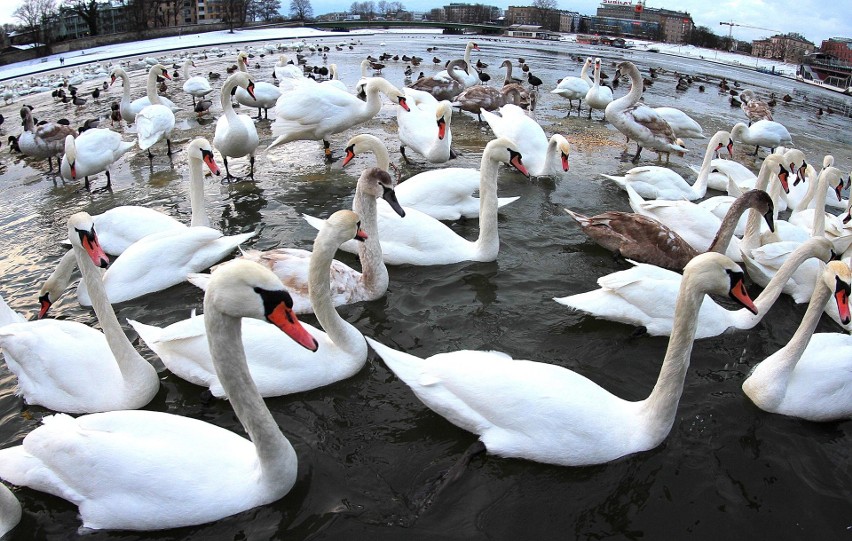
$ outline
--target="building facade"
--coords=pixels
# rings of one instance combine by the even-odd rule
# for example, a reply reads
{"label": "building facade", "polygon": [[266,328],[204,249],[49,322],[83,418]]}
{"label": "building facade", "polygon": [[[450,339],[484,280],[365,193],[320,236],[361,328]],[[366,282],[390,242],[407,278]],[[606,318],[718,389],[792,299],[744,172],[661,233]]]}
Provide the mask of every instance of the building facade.
{"label": "building facade", "polygon": [[647,8],[642,1],[635,2],[631,0],[603,0],[597,10],[596,17],[592,18],[590,25],[590,32],[613,34],[662,41],[672,43],[686,43],[694,27],[694,21],[689,13],[660,8]]}
{"label": "building facade", "polygon": [[804,56],[814,52],[816,48],[814,44],[798,34],[791,33],[783,35],[776,35],[763,40],[757,40],[752,42],[752,56],[781,60],[785,62],[797,64],[801,62]]}
{"label": "building facade", "polygon": [[441,16],[440,20],[434,18],[431,20],[439,20],[449,22],[455,22],[469,24],[481,24],[496,20],[500,15],[500,11],[499,7],[480,4],[453,3],[444,6],[441,10],[432,10],[429,18]]}
{"label": "building facade", "polygon": [[852,63],[852,38],[847,38],[835,37],[823,41],[820,47],[820,51],[837,59],[850,63]]}
{"label": "building facade", "polygon": [[506,24],[509,26],[517,25],[530,26],[540,26],[549,31],[559,31],[561,24],[561,16],[562,12],[558,10],[548,10],[530,6],[509,6],[506,11]]}

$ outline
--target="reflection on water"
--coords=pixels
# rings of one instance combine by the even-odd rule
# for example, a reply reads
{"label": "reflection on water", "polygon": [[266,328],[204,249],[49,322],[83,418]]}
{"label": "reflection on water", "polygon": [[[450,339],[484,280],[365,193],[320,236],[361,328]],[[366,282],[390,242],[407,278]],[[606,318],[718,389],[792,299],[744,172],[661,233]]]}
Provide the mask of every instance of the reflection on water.
{"label": "reflection on water", "polygon": [[[660,448],[602,466],[565,468],[480,456],[423,511],[422,496],[476,439],[430,411],[374,355],[355,377],[319,390],[265,401],[285,435],[293,442],[300,459],[299,480],[291,493],[280,501],[201,527],[151,534],[89,533],[91,539],[552,539],[569,535],[579,539],[622,538],[800,538],[829,539],[848,534],[851,493],[849,423],[812,424],[761,413],[743,396],[739,385],[752,366],[787,342],[805,310],[783,297],[756,329],[702,341],[695,346],[675,427]],[[522,56],[544,82],[536,117],[549,134],[558,130],[571,140],[570,172],[562,179],[528,179],[501,167],[499,192],[521,198],[500,211],[501,252],[497,262],[428,267],[391,267],[389,292],[383,299],[339,309],[342,316],[371,338],[422,357],[453,349],[491,349],[576,370],[626,400],[645,398],[655,382],[668,340],[633,336],[633,329],[568,311],[550,299],[592,289],[598,277],[626,266],[586,239],[562,208],[593,214],[606,210],[629,210],[625,195],[599,175],[626,172],[635,148],[605,122],[567,116],[568,102],[548,93],[559,78],[580,71],[576,57],[599,56],[609,76],[623,54],[644,69],[652,65],[666,69],[646,92],[647,104],[683,107],[710,135],[744,118],[712,84],[676,93],[676,72],[735,79],[762,95],[792,93],[798,100],[779,104],[774,113],[814,164],[829,152],[849,171],[850,120],[839,115],[814,116],[816,102],[841,99],[778,77],[663,55],[575,45],[482,38],[475,56],[488,64],[493,83],[502,79],[501,60]],[[82,209],[95,214],[119,205],[147,205],[189,223],[184,145],[199,135],[212,139],[213,120],[195,117],[178,81],[169,85],[168,97],[186,109],[178,115],[174,157],[133,151],[112,168],[113,192],[86,193],[80,184],[46,175],[47,165],[0,151],[0,221],[4,234],[0,239],[0,293],[14,308],[31,317],[37,308],[35,292],[66,249],[61,245],[68,216]],[[272,137],[269,121],[260,121],[255,182],[225,183],[209,174],[205,179],[207,214],[226,234],[257,230],[247,247],[311,247],[315,233],[301,218],[302,213],[324,217],[351,204],[356,178],[375,158],[360,155],[344,170],[338,162],[325,164],[319,142],[296,142],[264,152]],[[162,388],[147,409],[189,416],[244,434],[227,401],[202,402],[200,389],[171,375],[130,329],[125,329],[140,351],[161,369]],[[425,48],[437,45],[441,59],[462,55],[465,40],[458,37],[383,35],[363,38],[354,50],[331,51],[326,62],[338,64],[341,79],[351,86],[360,76],[359,59],[384,52],[424,56]],[[62,500],[24,489],[18,491],[26,514],[12,539],[68,539],[80,526],[74,507]],[[119,318],[166,326],[201,308],[202,293],[187,283],[116,307]],[[14,380],[3,365],[0,370],[0,447],[16,444],[50,412],[34,407],[22,416],[23,402],[13,394]],[[113,86],[100,101],[78,112],[46,95],[28,96],[0,110],[12,120],[23,102],[32,104],[40,118],[68,117],[76,126],[95,114],[105,115],[121,90]],[[458,167],[478,168],[481,150],[491,137],[488,127],[467,114],[455,114],[452,125]],[[331,140],[338,158],[347,139],[361,130],[387,140],[393,162],[399,162],[394,107],[387,103],[374,121]],[[93,313],[80,307],[71,291],[53,307],[55,317],[95,324]],[[673,160],[671,167],[689,180],[695,176],[686,165],[699,163],[705,142],[692,140],[688,157]],[[252,58],[258,79],[266,80],[278,55]],[[473,240],[479,232],[477,219],[449,224],[456,233]],[[235,51],[226,57],[195,61],[202,74],[234,61]],[[401,85],[405,63],[389,61],[382,75]],[[735,156],[756,171],[750,148],[738,145]],[[130,72],[135,97],[141,94],[142,71]],[[247,158],[228,161],[237,175],[248,170]],[[403,179],[425,168],[419,164],[401,166]],[[338,260],[357,266],[356,257],[339,252]],[[419,67],[429,75],[439,70],[430,63]],[[833,324],[824,320],[818,330],[834,331]],[[323,64],[322,56],[313,53],[308,63]],[[7,119],[3,135],[18,131]],[[94,79],[81,85],[84,90],[101,83]],[[101,187],[106,180],[99,174],[92,185]],[[807,103],[794,88],[810,93]]]}

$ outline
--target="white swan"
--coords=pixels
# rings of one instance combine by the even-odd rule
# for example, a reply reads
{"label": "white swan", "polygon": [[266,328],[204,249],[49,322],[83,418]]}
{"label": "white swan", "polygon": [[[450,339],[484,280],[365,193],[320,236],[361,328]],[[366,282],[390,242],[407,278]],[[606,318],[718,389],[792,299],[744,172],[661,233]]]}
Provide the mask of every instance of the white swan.
{"label": "white swan", "polygon": [[[110,266],[103,278],[108,297],[112,303],[124,302],[149,293],[157,292],[185,281],[188,273],[200,272],[223,259],[239,245],[255,235],[256,231],[229,236],[224,236],[221,231],[202,225],[197,225],[187,228],[177,229],[146,236],[128,247]],[[189,159],[190,184],[201,187],[198,199],[202,199],[203,187],[202,159]],[[77,290],[80,303],[86,307],[91,304],[85,283],[81,283]]]}
{"label": "white swan", "polygon": [[[8,324],[0,327],[0,343],[9,369],[18,379],[18,391],[29,404],[42,406],[52,410],[71,413],[86,413],[139,408],[149,403],[159,389],[159,379],[153,366],[138,354],[126,337],[106,297],[97,267],[106,267],[108,260],[99,246],[91,217],[85,213],[76,213],[68,221],[68,230],[77,264],[92,293],[93,306],[103,333],[79,322],[46,319]],[[4,323],[14,321],[5,307]]]}
{"label": "white swan", "polygon": [[629,139],[637,142],[637,152],[631,161],[637,162],[642,149],[648,148],[657,152],[661,155],[666,153],[667,159],[672,151],[683,155],[687,150],[676,137],[670,125],[658,114],[652,109],[639,102],[643,91],[643,83],[639,71],[633,63],[625,61],[618,64],[616,77],[625,72],[631,79],[631,88],[627,95],[613,101],[605,108],[605,119],[610,122]]}
{"label": "white swan", "polygon": [[158,76],[171,79],[166,68],[161,64],[157,64],[150,69],[147,80],[147,90],[148,98],[151,104],[143,108],[137,113],[135,121],[137,125],[138,144],[141,150],[148,150],[148,159],[154,159],[149,148],[162,139],[166,139],[168,151],[167,155],[172,155],[170,137],[175,124],[175,115],[167,105],[163,104],[156,90],[156,80]]}
{"label": "white swan", "polygon": [[[316,238],[308,272],[310,299],[317,319],[325,332],[306,324],[302,324],[319,345],[316,354],[306,351],[297,344],[285,338],[274,327],[264,323],[247,320],[243,322],[243,345],[250,374],[261,396],[268,397],[285,395],[309,390],[351,377],[363,367],[367,357],[367,346],[361,333],[337,314],[333,304],[329,280],[329,273],[336,248],[344,241],[355,238],[365,240],[366,234],[359,228],[359,216],[352,211],[344,210],[335,213],[328,219]],[[208,388],[215,397],[228,397],[227,389],[219,379],[211,354],[205,329],[205,314],[175,323],[163,329],[130,321],[146,344],[161,358],[168,369],[183,379]],[[211,284],[220,271],[218,267],[211,275]],[[221,265],[222,269],[233,265],[235,260]]]}
{"label": "white swan", "polygon": [[612,89],[606,86],[601,86],[600,81],[601,62],[600,58],[596,58],[594,66],[594,82],[585,96],[586,101],[589,109],[589,114],[588,118],[591,119],[592,109],[604,110],[613,100],[613,96]]}
{"label": "white swan", "polygon": [[360,124],[374,117],[381,107],[380,91],[408,112],[409,108],[401,91],[382,78],[374,77],[365,83],[366,102],[361,102],[358,98],[331,85],[302,85],[287,93],[278,102],[275,109],[276,119],[272,126],[273,134],[278,136],[267,148],[268,150],[278,145],[298,140],[319,140],[323,142],[326,159],[331,160],[331,152],[328,137]]}
{"label": "white swan", "polygon": [[679,109],[671,107],[654,107],[653,110],[665,120],[671,127],[674,132],[676,137],[683,138],[704,138],[703,130],[699,123],[690,117],[686,113]]}
{"label": "white swan", "polygon": [[[259,81],[254,83],[253,92],[248,92],[246,88],[241,87],[237,88],[235,96],[236,100],[242,105],[258,108],[258,114],[257,118],[261,119],[261,110],[263,110],[264,117],[268,119],[268,109],[276,106],[276,102],[282,95],[282,91],[276,85]],[[237,60],[239,71],[247,74],[246,63],[249,55],[242,51],[238,53]]]}
{"label": "white swan", "polygon": [[[384,213],[379,214],[379,228],[384,262],[388,264],[434,265],[456,263],[462,261],[494,261],[499,251],[497,183],[498,166],[500,162],[508,163],[522,173],[527,174],[521,155],[514,143],[503,137],[489,142],[486,146],[481,160],[479,193],[480,197],[479,236],[476,241],[468,241],[441,222],[430,216],[412,209],[406,210],[405,218],[395,218]],[[322,226],[322,220],[304,215],[309,224],[318,229]],[[353,253],[358,248],[349,242],[342,244],[341,249]]]}
{"label": "white swan", "polygon": [[601,175],[611,180],[624,190],[628,184],[637,193],[645,199],[672,200],[686,200],[691,201],[702,198],[706,195],[708,178],[710,173],[711,161],[721,149],[726,147],[730,150],[732,143],[730,134],[725,131],[718,131],[708,143],[704,158],[697,178],[693,186],[688,184],[682,176],[669,168],[657,166],[647,166],[635,167],[626,172],[624,176]]}
{"label": "white swan", "polygon": [[0,538],[10,531],[15,528],[20,521],[22,514],[22,509],[20,503],[13,493],[4,485],[0,483]]}
{"label": "white swan", "polygon": [[[132,101],[130,100],[131,91],[129,77],[123,68],[117,67],[111,71],[110,77],[111,79],[110,85],[114,84],[118,77],[122,80],[123,93],[120,103],[119,109],[122,119],[128,123],[134,123],[137,115],[143,108],[152,104],[147,95]],[[170,99],[159,95],[160,102],[174,111],[179,109]]]}
{"label": "white swan", "polygon": [[259,137],[254,123],[248,115],[237,115],[231,102],[231,94],[234,88],[244,89],[249,95],[254,95],[255,85],[248,75],[242,72],[238,72],[231,75],[224,83],[221,90],[221,103],[224,114],[217,120],[213,142],[214,147],[221,153],[225,167],[227,180],[233,178],[229,173],[227,157],[235,158],[248,155],[250,163],[249,177],[254,178],[253,173],[255,161],[255,151],[259,143]]}
{"label": "white swan", "polygon": [[483,111],[483,116],[497,137],[504,137],[514,142],[520,150],[526,165],[531,176],[553,176],[562,174],[569,170],[569,164],[570,146],[566,138],[560,134],[555,134],[548,139],[544,131],[538,123],[527,115],[519,106],[508,104],[499,109],[500,116],[487,111]]}
{"label": "white swan", "polygon": [[[472,195],[480,187],[480,171],[472,168],[441,168],[443,169],[425,171],[413,176],[398,184],[395,189],[396,197],[402,207],[419,211],[439,220],[457,220],[461,218],[475,218],[479,216],[480,208],[480,199]],[[373,152],[379,169],[389,171],[390,163],[389,154],[384,144],[376,137],[369,134],[360,134],[348,140],[343,166],[346,167],[356,155],[366,152]],[[386,214],[392,216],[393,209],[388,205],[380,202],[378,207],[380,215]],[[498,197],[498,208],[519,199],[518,197]]]}
{"label": "white swan", "polygon": [[[636,264],[632,268],[607,275],[598,279],[599,289],[559,298],[553,298],[556,302],[599,318],[642,327],[652,336],[665,336],[672,333],[675,322],[672,318],[675,301],[683,277],[678,273],[648,264]],[[796,248],[779,272],[754,301],[757,310],[756,314],[744,309],[734,312],[727,310],[709,298],[703,301],[699,315],[696,339],[717,336],[731,329],[749,330],[758,324],[781,294],[786,280],[803,264],[815,258],[826,262],[833,256],[830,242],[823,238],[814,238]]]}
{"label": "white swan", "polygon": [[183,76],[185,80],[182,87],[183,91],[191,95],[193,99],[193,106],[196,106],[196,98],[202,98],[213,91],[207,78],[202,76],[189,77],[189,66],[196,67],[192,59],[187,58],[184,63],[182,68]]}
{"label": "white swan", "polygon": [[755,154],[756,156],[760,146],[769,147],[771,151],[774,151],[775,147],[792,144],[792,139],[787,129],[781,124],[777,122],[769,120],[761,120],[748,126],[743,123],[737,123],[731,130],[731,134],[734,139],[750,145],[755,145]]}
{"label": "white swan", "polygon": [[[460,73],[461,81],[465,88],[479,84],[480,81],[477,73],[470,61],[472,51],[474,50],[479,51],[480,50],[477,44],[470,40],[466,45],[463,59],[465,71]],[[448,70],[443,70],[432,76],[436,79],[448,81],[452,80],[452,79]]]}
{"label": "white swan", "polygon": [[404,159],[409,161],[405,151],[408,148],[421,155],[430,163],[445,163],[451,158],[452,131],[451,133],[452,107],[449,101],[444,100],[439,102],[430,94],[426,92],[405,88],[404,91],[409,107],[408,111],[398,107],[397,112],[398,135],[400,140],[400,151]]}
{"label": "white swan", "polygon": [[569,100],[569,116],[572,109],[573,111],[573,100],[578,99],[578,116],[580,111],[581,103],[591,87],[593,83],[587,75],[587,71],[592,65],[592,58],[588,57],[585,61],[582,67],[580,77],[568,76],[563,78],[551,93],[562,97]]}
{"label": "white swan", "polygon": [[29,106],[25,106],[20,109],[24,130],[16,140],[21,153],[36,158],[47,158],[49,162],[49,171],[53,171],[53,165],[52,158],[62,154],[67,136],[76,136],[77,132],[73,127],[51,122],[35,127]]}
{"label": "white swan", "polygon": [[851,279],[849,267],[838,261],[831,261],[818,277],[806,312],[795,334],[785,346],[755,366],[742,385],[743,391],[756,406],[765,411],[821,422],[852,419],[852,395],[849,391],[852,386],[852,338],[848,334],[834,333],[814,333],[824,308],[832,295],[843,323],[850,323],[850,311],[848,303]]}
{"label": "white swan", "polygon": [[76,504],[86,529],[156,530],[204,524],[279,499],[289,492],[297,478],[297,455],[282,433],[251,381],[242,347],[240,318],[268,319],[305,347],[316,350],[316,344],[288,308],[289,297],[276,276],[250,262],[238,261],[216,273],[205,296],[205,322],[214,364],[236,414],[252,441],[229,431],[195,419],[153,411],[119,411],[86,415],[75,419],[65,414],[44,418],[43,425],[26,436],[22,445],[0,450],[0,477],[12,483],[52,494]]}
{"label": "white swan", "polygon": [[70,134],[66,136],[64,148],[65,152],[60,165],[60,175],[67,180],[76,180],[83,176],[85,180],[85,186],[87,190],[90,188],[89,177],[104,171],[107,179],[106,189],[111,189],[111,180],[109,167],[135,146],[134,142],[123,141],[120,134],[109,129],[93,128],[84,131],[76,138]]}
{"label": "white swan", "polygon": [[398,377],[411,387],[417,397],[431,409],[459,427],[477,434],[489,452],[499,456],[521,458],[558,465],[575,466],[605,463],[626,455],[652,449],[666,438],[674,422],[689,362],[700,304],[707,293],[729,294],[746,306],[754,308],[742,284],[743,272],[725,256],[712,253],[699,255],[686,267],[675,311],[676,323],[657,382],[647,399],[633,402],[617,397],[578,373],[553,364],[513,359],[504,353],[489,351],[459,351],[439,354],[423,359],[392,349],[367,337],[370,345]]}

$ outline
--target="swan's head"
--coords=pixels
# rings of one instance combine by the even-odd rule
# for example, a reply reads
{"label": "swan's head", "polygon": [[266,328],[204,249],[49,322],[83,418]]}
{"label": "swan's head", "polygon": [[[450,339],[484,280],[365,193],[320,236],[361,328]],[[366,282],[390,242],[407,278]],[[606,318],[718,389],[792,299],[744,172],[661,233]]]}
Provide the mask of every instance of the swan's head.
{"label": "swan's head", "polygon": [[823,164],[823,168],[825,168],[833,166],[835,162],[834,157],[831,155],[827,155],[824,157]]}
{"label": "swan's head", "polygon": [[236,72],[229,77],[225,84],[227,85],[230,82],[235,85],[245,89],[253,99],[256,99],[254,91],[255,85],[253,81],[246,72]]}
{"label": "swan's head", "polygon": [[618,79],[623,75],[627,75],[632,77],[634,73],[638,78],[638,70],[635,65],[631,62],[627,61],[623,61],[617,64],[615,78]]}
{"label": "swan's head", "polygon": [[[321,239],[326,239],[339,245],[346,241],[354,239],[362,242],[368,238],[367,234],[361,229],[361,223],[359,215],[352,211],[348,210],[339,210],[329,217],[318,234],[316,242],[319,243]],[[381,170],[376,170],[385,174],[387,173]]]}
{"label": "swan's head", "polygon": [[742,102],[747,104],[749,102],[755,98],[754,92],[752,90],[748,89],[743,91],[740,94],[740,98]]}
{"label": "swan's head", "polygon": [[94,265],[101,268],[106,268],[109,264],[109,260],[100,245],[95,231],[93,218],[87,213],[81,212],[71,216],[68,221],[68,237],[71,243],[74,248],[83,250],[89,257]]}
{"label": "swan's head", "polygon": [[65,154],[65,158],[68,163],[70,170],[72,180],[76,180],[76,144],[73,135],[70,134],[66,136],[64,146]]}
{"label": "swan's head", "polygon": [[500,137],[489,142],[484,149],[482,160],[489,160],[506,163],[513,167],[529,179],[530,175],[522,161],[522,156],[520,151],[513,141],[503,137]]}
{"label": "swan's head", "polygon": [[468,66],[466,62],[462,59],[455,59],[448,64],[446,69],[449,73],[456,69],[459,69],[459,71],[463,71],[464,73],[469,74]]}
{"label": "swan's head", "polygon": [[121,67],[116,67],[111,71],[110,76],[110,86],[112,86],[119,77],[124,78],[126,77],[126,73]]}
{"label": "swan's head", "polygon": [[846,181],[841,170],[835,167],[827,167],[822,171],[821,175],[824,175],[829,187],[833,189],[839,201],[842,200],[841,192],[845,185]]}
{"label": "swan's head", "polygon": [[789,174],[796,174],[797,178],[794,183],[794,186],[805,179],[805,174],[807,165],[804,153],[800,150],[796,149],[790,149],[783,152],[784,159],[784,163],[788,168]]}
{"label": "swan's head", "polygon": [[347,142],[345,150],[345,155],[342,166],[346,167],[356,155],[366,152],[373,152],[379,160],[380,155],[387,159],[387,150],[381,140],[375,136],[370,134],[360,134],[353,137]]}
{"label": "swan's head", "polygon": [[318,343],[301,324],[292,309],[293,303],[291,296],[284,288],[280,279],[271,271],[257,263],[240,258],[219,266],[211,275],[205,294],[204,301],[205,312],[212,313],[216,312],[235,318],[249,317],[270,322],[283,331],[300,345],[312,351],[317,351]]}
{"label": "swan's head", "polygon": [[394,188],[394,181],[388,172],[378,167],[371,167],[363,171],[358,181],[358,190],[377,199],[381,198],[385,200],[400,217],[405,217],[405,212],[398,200]]}
{"label": "swan's head", "polygon": [[[160,64],[155,64],[157,65],[152,66],[150,72],[152,74],[156,74],[156,76],[164,78],[170,80],[173,78],[169,74],[167,69],[164,65]],[[149,75],[152,77],[154,75]]]}
{"label": "swan's head", "polygon": [[475,42],[471,41],[466,45],[466,48],[469,50],[473,50],[480,51],[479,47],[478,46]]}
{"label": "swan's head", "polygon": [[756,315],[757,309],[744,286],[744,274],[741,268],[725,255],[714,252],[706,252],[693,258],[684,268],[682,289],[688,287],[699,288],[706,293],[713,294],[727,295]]}
{"label": "swan's head", "polygon": [[237,57],[237,62],[240,63],[247,64],[248,56],[248,54],[244,51],[239,51]]}
{"label": "swan's head", "polygon": [[724,148],[726,148],[729,154],[729,158],[733,156],[733,149],[734,143],[730,133],[726,131],[720,130],[713,136],[712,143],[715,145],[714,150],[715,157],[719,158],[720,151]]}
{"label": "swan's head", "polygon": [[451,119],[452,111],[452,104],[448,101],[444,100],[439,103],[436,109],[436,113],[435,113],[438,130],[438,139],[442,140],[446,137]]}
{"label": "swan's head", "polygon": [[373,77],[366,80],[364,87],[365,95],[381,91],[392,101],[397,103],[406,111],[410,111],[404,93],[397,88],[382,77]]}
{"label": "swan's head", "polygon": [[741,199],[743,204],[748,208],[752,208],[762,214],[771,232],[775,232],[774,215],[774,204],[770,195],[763,190],[753,189],[741,194],[738,199]]}
{"label": "swan's head", "polygon": [[187,155],[188,159],[192,159],[199,160],[205,163],[212,174],[216,175],[220,175],[220,170],[214,159],[213,148],[207,139],[203,138],[196,138],[187,146]]}
{"label": "swan's head", "polygon": [[848,324],[852,318],[849,306],[850,288],[852,288],[852,273],[847,265],[840,261],[830,261],[826,266],[823,272],[823,281],[828,288],[834,292],[834,296],[840,318],[842,324]]}
{"label": "swan's head", "polygon": [[550,139],[551,144],[555,144],[560,156],[561,165],[563,172],[568,172],[570,167],[569,161],[570,151],[570,145],[567,139],[560,134],[554,134]]}

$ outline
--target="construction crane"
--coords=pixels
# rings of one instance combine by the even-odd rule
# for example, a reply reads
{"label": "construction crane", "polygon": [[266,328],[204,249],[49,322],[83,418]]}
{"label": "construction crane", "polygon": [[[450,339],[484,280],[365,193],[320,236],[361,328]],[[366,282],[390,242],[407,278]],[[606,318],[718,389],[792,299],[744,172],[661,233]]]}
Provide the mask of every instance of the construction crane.
{"label": "construction crane", "polygon": [[732,35],[732,30],[734,26],[738,26],[746,28],[759,29],[777,33],[781,33],[781,31],[777,30],[760,27],[748,25],[737,23],[732,21],[728,22],[719,22],[720,25],[729,25],[729,33],[728,38],[731,39]]}

